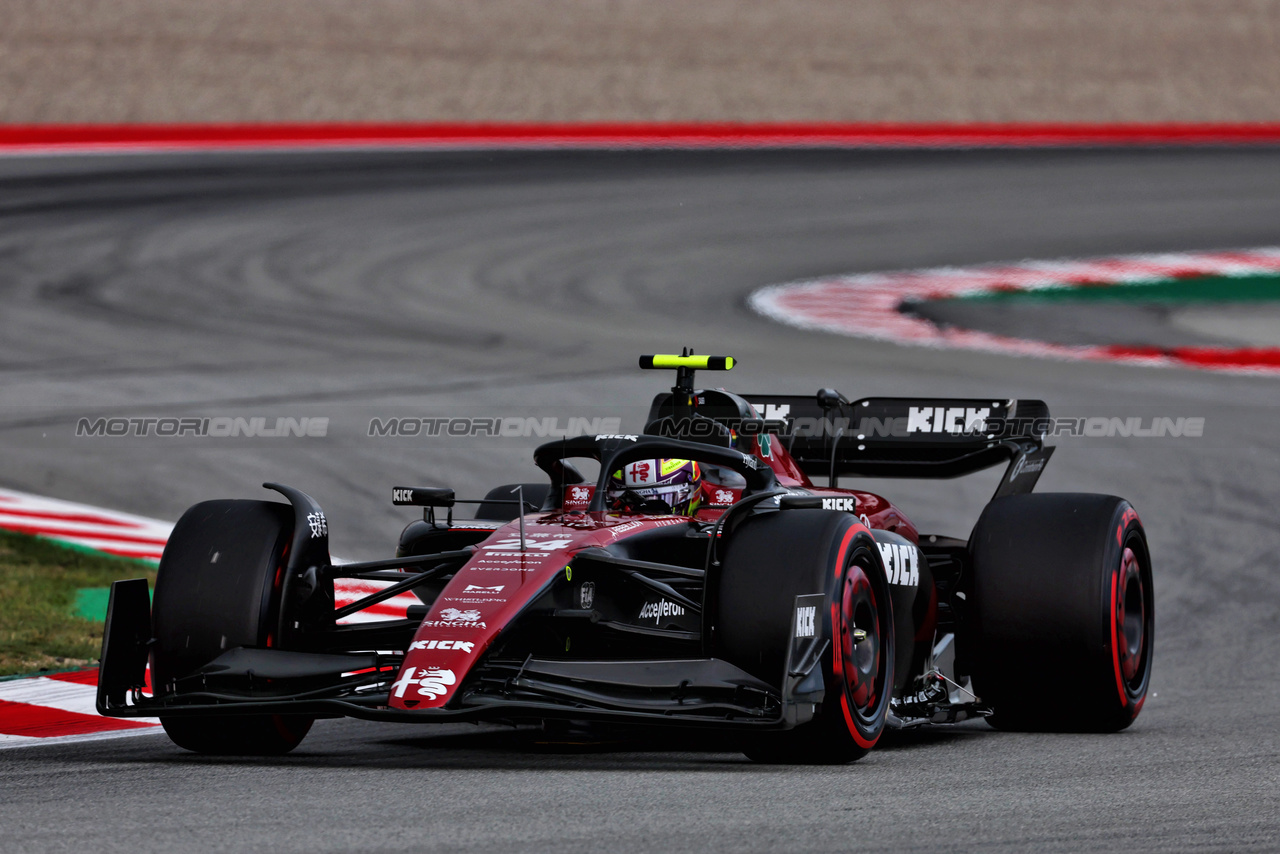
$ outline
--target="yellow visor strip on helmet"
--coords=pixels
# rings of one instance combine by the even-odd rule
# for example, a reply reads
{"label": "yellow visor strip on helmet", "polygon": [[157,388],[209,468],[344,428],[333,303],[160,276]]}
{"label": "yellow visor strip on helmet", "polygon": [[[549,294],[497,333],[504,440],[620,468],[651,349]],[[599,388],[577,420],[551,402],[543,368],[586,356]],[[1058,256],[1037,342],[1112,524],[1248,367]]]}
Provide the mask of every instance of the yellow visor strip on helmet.
{"label": "yellow visor strip on helmet", "polygon": [[[681,459],[662,459],[660,471],[662,476],[668,475],[678,470],[690,461]],[[694,470],[694,476],[697,477],[697,468],[695,463]]]}

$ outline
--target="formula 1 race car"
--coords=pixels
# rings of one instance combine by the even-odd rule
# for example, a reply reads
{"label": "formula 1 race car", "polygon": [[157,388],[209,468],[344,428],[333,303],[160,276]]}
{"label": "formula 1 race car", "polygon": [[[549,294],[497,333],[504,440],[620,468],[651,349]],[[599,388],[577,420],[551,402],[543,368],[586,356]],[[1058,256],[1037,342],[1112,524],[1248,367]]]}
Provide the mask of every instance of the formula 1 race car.
{"label": "formula 1 race car", "polygon": [[[196,504],[178,521],[162,557],[152,605],[145,580],[118,581],[112,588],[100,667],[97,709],[108,716],[158,716],[175,744],[202,753],[273,754],[294,749],[317,717],[343,716],[410,723],[489,721],[543,725],[705,727],[726,731],[752,760],[827,764],[859,758],[886,730],[984,717],[998,729],[1113,732],[1131,724],[1143,706],[1152,663],[1153,597],[1151,562],[1142,524],[1128,501],[1095,494],[1030,494],[1053,450],[1043,444],[1048,407],[1036,400],[846,398],[829,388],[808,396],[745,395],[694,387],[695,370],[730,370],[732,357],[642,356],[641,368],[676,370],[676,385],[655,398],[643,433],[570,437],[538,446],[533,456],[548,482],[498,486],[482,499],[463,501],[448,488],[394,487],[393,504],[424,508],[386,560],[335,565],[329,556],[325,514],[312,498],[290,487],[266,483],[290,502],[219,500]],[[901,509],[879,495],[839,485],[851,477],[950,478],[1004,463],[1007,470],[967,540],[919,532]],[[420,601],[401,619],[348,623],[345,618],[410,590]],[[334,582],[354,578],[386,585],[356,602],[335,606]],[[474,519],[454,519],[455,507],[478,504]]]}

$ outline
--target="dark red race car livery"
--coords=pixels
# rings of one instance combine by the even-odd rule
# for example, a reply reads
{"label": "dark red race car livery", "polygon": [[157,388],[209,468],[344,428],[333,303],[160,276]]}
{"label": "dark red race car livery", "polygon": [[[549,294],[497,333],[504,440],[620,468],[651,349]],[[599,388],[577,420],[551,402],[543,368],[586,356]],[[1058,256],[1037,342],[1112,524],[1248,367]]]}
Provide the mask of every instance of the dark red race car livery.
{"label": "dark red race car livery", "polygon": [[[318,715],[412,722],[484,720],[536,725],[713,727],[735,734],[747,755],[763,762],[842,762],[873,748],[883,730],[985,717],[998,728],[1105,731],[1126,728],[1140,711],[1150,677],[1153,619],[1151,566],[1144,531],[1133,507],[1112,495],[1031,493],[1053,450],[1042,442],[1049,411],[1041,401],[869,398],[851,402],[832,389],[805,396],[747,395],[694,387],[695,370],[729,370],[732,357],[642,356],[641,368],[676,370],[676,385],[654,399],[643,432],[570,438],[544,444],[533,455],[548,482],[501,485],[480,500],[460,500],[447,488],[394,487],[393,504],[423,507],[423,519],[405,527],[395,558],[356,564],[331,563],[324,512],[309,495],[273,483],[290,503],[232,500],[202,502],[182,516],[164,552],[152,604],[144,580],[116,582],[109,605],[97,705],[106,716],[158,715],[175,743],[199,752],[265,754],[293,749]],[[901,509],[879,495],[841,485],[841,477],[958,477],[999,463],[1007,466],[999,487],[967,539],[920,533]],[[650,490],[630,489],[657,469],[677,471],[698,491],[674,511]],[[343,618],[409,590],[421,600],[404,619],[344,625]],[[391,583],[357,602],[336,608],[332,584],[342,578]],[[1045,673],[1066,676],[1073,689],[1049,694]],[[454,520],[455,507],[478,504],[475,520]]]}

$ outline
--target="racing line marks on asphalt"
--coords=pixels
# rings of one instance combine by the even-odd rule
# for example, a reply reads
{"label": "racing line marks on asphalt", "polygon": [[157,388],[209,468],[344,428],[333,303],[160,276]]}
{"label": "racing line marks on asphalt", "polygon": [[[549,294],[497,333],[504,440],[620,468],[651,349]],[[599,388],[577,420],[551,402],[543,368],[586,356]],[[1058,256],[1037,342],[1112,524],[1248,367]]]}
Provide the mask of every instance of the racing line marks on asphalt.
{"label": "racing line marks on asphalt", "polygon": [[968,350],[1066,360],[1105,361],[1156,367],[1178,367],[1237,373],[1280,375],[1280,349],[1199,346],[1164,348],[1117,345],[1062,345],[954,327],[945,328],[902,311],[903,304],[1000,292],[1133,285],[1134,299],[1140,299],[1140,285],[1199,277],[1275,276],[1280,270],[1280,248],[1270,247],[1226,252],[1147,254],[1079,260],[1041,261],[831,276],[770,286],[758,290],[749,297],[749,305],[760,314],[792,326],[903,345]]}

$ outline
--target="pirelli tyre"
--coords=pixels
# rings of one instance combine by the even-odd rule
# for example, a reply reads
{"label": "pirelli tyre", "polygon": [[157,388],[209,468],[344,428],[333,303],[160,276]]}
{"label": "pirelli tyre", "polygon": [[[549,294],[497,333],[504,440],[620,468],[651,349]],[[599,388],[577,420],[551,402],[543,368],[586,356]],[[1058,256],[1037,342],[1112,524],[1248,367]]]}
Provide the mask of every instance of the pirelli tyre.
{"label": "pirelli tyre", "polygon": [[[281,503],[243,500],[214,500],[194,505],[180,518],[167,543],[158,569],[152,613],[154,642],[151,659],[152,677],[157,696],[163,697],[174,683],[233,647],[274,647],[285,558],[294,523],[292,507]],[[303,716],[261,715],[189,716],[160,716],[165,731],[178,746],[200,753],[232,755],[269,755],[286,753],[298,745],[314,720]]]}
{"label": "pirelli tyre", "polygon": [[1142,708],[1150,680],[1153,646],[1154,616],[1151,560],[1143,527],[1134,509],[1124,499],[1101,494],[1047,494],[1016,495],[991,501],[975,527],[969,544],[973,573],[968,615],[959,639],[971,668],[975,692],[995,710],[989,722],[1001,729],[1052,731],[1118,731],[1130,725]]}
{"label": "pirelli tyre", "polygon": [[796,597],[817,594],[825,597],[812,626],[820,641],[830,641],[818,662],[826,692],[814,719],[787,731],[763,734],[743,744],[747,757],[764,763],[837,764],[859,759],[873,747],[884,729],[892,689],[895,649],[892,601],[879,550],[870,532],[848,513],[818,510],[787,510],[749,518],[728,536],[715,586],[715,654],[779,688],[785,679]]}

